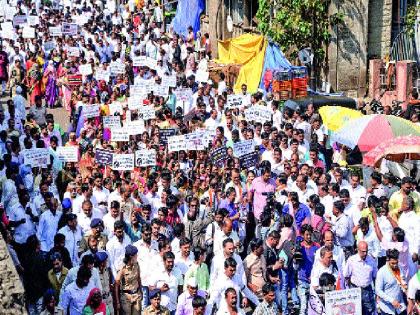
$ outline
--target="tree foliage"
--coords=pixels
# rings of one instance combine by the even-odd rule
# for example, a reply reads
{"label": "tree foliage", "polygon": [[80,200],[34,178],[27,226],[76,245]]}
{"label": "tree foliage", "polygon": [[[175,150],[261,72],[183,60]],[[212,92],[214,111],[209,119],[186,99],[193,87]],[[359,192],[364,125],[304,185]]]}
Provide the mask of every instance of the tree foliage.
{"label": "tree foliage", "polygon": [[339,23],[344,17],[340,14],[329,15],[329,7],[331,0],[259,0],[259,8],[257,12],[258,23],[258,27],[261,32],[280,45],[283,50],[290,52],[294,57],[301,48],[311,47],[318,62],[324,61],[326,48],[330,40],[330,26]]}

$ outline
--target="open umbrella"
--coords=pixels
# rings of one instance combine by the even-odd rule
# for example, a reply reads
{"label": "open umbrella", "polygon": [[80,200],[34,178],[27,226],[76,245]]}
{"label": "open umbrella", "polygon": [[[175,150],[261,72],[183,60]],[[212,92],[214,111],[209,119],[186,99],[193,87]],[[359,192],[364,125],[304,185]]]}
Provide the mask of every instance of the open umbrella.
{"label": "open umbrella", "polygon": [[396,137],[408,135],[420,136],[420,127],[409,121],[392,115],[368,115],[348,121],[342,128],[332,134],[332,141],[340,143],[350,148],[353,148],[357,145],[362,152],[366,152],[371,150],[378,145],[383,142]]}
{"label": "open umbrella", "polygon": [[379,166],[383,158],[393,161],[398,162],[402,162],[406,159],[415,160],[420,160],[420,136],[400,136],[383,142],[370,151],[364,155],[363,164],[371,166]]}
{"label": "open umbrella", "polygon": [[359,111],[339,106],[325,106],[321,108],[320,107],[319,112],[322,118],[324,124],[328,129],[332,131],[336,131],[341,128],[344,124],[353,119],[358,118],[365,116]]}

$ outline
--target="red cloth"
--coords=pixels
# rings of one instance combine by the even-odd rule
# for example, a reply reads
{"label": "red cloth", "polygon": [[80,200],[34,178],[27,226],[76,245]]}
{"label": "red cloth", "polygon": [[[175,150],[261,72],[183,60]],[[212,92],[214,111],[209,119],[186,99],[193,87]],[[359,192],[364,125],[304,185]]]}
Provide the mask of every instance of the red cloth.
{"label": "red cloth", "polygon": [[94,308],[92,305],[92,298],[94,294],[98,292],[101,293],[99,289],[97,288],[93,288],[90,292],[88,297],[86,301],[86,306],[90,306],[92,308],[93,312],[95,315],[100,314],[106,315],[106,304],[102,302],[100,304],[97,308]]}

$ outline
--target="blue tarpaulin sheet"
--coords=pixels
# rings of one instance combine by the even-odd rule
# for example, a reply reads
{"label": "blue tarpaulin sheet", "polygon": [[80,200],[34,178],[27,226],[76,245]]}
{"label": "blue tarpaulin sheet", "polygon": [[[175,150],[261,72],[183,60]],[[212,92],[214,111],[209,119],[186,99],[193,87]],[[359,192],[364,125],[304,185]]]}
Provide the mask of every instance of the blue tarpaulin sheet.
{"label": "blue tarpaulin sheet", "polygon": [[270,42],[267,46],[265,56],[263,68],[261,76],[260,85],[261,89],[265,90],[264,83],[264,75],[267,69],[275,70],[291,70],[293,67],[291,63],[287,59],[276,44]]}
{"label": "blue tarpaulin sheet", "polygon": [[204,9],[205,4],[204,0],[179,0],[178,3],[176,14],[173,20],[172,25],[173,29],[176,33],[181,35],[185,37],[188,35],[188,27],[191,26],[193,27],[194,35],[200,30],[200,15]]}

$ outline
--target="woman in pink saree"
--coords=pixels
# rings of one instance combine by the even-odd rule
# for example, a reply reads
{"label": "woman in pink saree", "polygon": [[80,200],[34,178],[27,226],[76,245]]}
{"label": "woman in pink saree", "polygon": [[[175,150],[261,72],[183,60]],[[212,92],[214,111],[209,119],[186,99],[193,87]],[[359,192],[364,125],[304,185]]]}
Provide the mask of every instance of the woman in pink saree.
{"label": "woman in pink saree", "polygon": [[43,75],[44,81],[46,84],[45,95],[46,103],[48,107],[53,108],[57,100],[58,95],[57,78],[57,72],[54,66],[54,64],[52,60],[51,59],[48,63],[47,67],[46,67]]}

